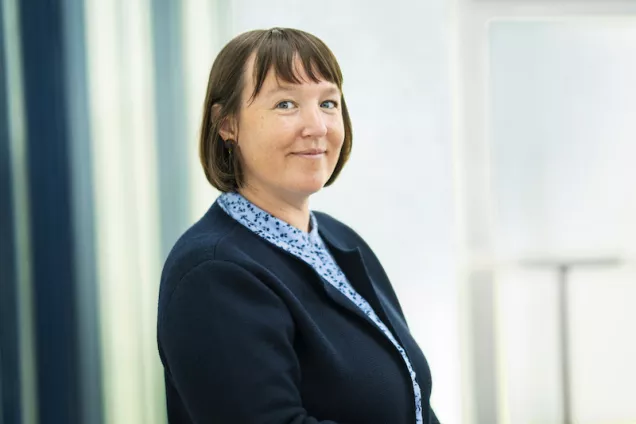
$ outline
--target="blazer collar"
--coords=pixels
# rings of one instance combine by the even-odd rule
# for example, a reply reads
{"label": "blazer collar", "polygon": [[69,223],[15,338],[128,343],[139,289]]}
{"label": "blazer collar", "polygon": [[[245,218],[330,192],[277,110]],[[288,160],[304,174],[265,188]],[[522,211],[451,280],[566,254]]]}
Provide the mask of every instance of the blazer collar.
{"label": "blazer collar", "polygon": [[[318,229],[325,244],[330,251],[338,265],[342,270],[352,286],[364,297],[384,324],[389,328],[400,344],[404,347],[403,338],[408,330],[398,311],[380,289],[376,280],[387,277],[383,275],[371,275],[369,271],[361,249],[357,246],[345,247],[336,235],[322,224]],[[369,322],[377,329],[376,324],[370,319],[352,302],[335,287],[323,280],[325,288],[330,297],[338,304]],[[390,281],[386,281],[384,285],[390,285]]]}

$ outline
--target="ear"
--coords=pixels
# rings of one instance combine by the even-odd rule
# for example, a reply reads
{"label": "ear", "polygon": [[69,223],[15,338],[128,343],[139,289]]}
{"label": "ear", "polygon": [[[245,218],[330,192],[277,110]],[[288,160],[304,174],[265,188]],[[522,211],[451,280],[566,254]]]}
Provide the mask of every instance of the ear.
{"label": "ear", "polygon": [[[234,118],[228,117],[221,122],[219,129],[219,134],[223,140],[237,140],[237,128],[236,123]],[[215,118],[220,114],[221,110],[221,105],[215,104],[213,107],[213,114]]]}

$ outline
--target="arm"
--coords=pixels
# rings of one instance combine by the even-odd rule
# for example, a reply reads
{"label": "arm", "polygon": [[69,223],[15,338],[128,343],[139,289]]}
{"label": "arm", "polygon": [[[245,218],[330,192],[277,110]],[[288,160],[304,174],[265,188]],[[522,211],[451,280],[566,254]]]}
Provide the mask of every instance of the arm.
{"label": "arm", "polygon": [[264,423],[279,424],[337,424],[331,421],[319,421],[309,416],[302,405],[299,391],[300,369],[293,347],[294,323],[282,300],[270,289],[253,275],[237,265],[222,261],[206,261],[190,271],[179,283],[171,297],[159,328],[159,339],[170,375],[193,421],[197,423],[242,424]]}

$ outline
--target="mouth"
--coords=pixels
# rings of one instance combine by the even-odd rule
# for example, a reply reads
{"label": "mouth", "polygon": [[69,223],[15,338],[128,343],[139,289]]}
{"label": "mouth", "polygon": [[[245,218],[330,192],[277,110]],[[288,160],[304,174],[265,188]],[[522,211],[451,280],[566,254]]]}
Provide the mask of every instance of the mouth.
{"label": "mouth", "polygon": [[328,151],[321,149],[310,149],[302,151],[292,153],[292,155],[307,158],[314,159],[323,157],[326,153]]}

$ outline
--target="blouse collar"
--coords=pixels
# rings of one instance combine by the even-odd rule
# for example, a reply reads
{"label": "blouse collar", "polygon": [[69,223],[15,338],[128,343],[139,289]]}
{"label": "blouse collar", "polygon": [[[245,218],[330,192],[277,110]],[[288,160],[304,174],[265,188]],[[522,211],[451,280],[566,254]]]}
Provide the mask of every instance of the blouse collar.
{"label": "blouse collar", "polygon": [[239,193],[235,192],[221,194],[217,200],[220,207],[229,215],[237,221],[255,233],[277,244],[281,247],[289,247],[294,246],[302,249],[308,245],[320,244],[320,237],[318,231],[318,224],[316,219],[314,213],[310,211],[310,232],[305,232],[275,217],[252,203]]}

